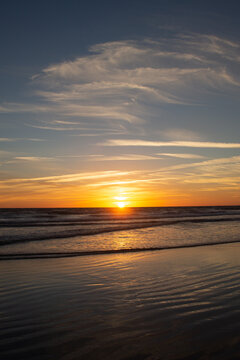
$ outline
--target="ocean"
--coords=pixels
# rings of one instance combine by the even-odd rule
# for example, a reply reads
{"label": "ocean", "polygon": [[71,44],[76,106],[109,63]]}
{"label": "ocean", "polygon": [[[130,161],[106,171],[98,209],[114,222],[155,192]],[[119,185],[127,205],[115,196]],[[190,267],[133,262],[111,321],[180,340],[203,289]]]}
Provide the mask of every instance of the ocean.
{"label": "ocean", "polygon": [[235,242],[240,241],[240,206],[213,206],[209,207],[158,207],[117,209],[113,208],[78,208],[34,209],[0,209],[0,259],[11,259],[35,257],[56,257],[98,254],[104,254],[116,252],[140,251],[155,250],[189,246],[196,246]]}
{"label": "ocean", "polygon": [[240,267],[240,206],[229,207],[195,207],[100,209],[1,209],[0,217],[0,359],[7,360],[158,360],[231,360],[240,359],[240,285],[239,281]]}

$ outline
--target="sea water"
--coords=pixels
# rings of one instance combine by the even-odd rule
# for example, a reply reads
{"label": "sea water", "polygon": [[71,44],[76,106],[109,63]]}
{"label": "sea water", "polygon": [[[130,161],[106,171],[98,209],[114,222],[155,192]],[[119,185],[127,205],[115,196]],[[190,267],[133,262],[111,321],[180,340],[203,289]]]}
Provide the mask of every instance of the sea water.
{"label": "sea water", "polygon": [[80,360],[161,360],[227,360],[240,359],[240,313],[239,308],[240,286],[239,280],[240,262],[240,207],[191,207],[179,208],[96,209],[1,209],[0,266],[0,359],[9,360]]}
{"label": "sea water", "polygon": [[123,251],[135,251],[152,250],[191,246],[207,245],[230,242],[240,242],[240,206],[214,206],[210,207],[181,207],[127,208],[123,209],[109,208],[74,208],[42,209],[0,209],[0,259],[26,257],[47,257],[83,255]]}

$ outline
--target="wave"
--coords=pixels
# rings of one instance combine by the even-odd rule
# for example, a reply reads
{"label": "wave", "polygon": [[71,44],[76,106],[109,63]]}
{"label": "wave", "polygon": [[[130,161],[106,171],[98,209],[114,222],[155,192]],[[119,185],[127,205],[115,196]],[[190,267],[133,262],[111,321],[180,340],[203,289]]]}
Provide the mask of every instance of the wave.
{"label": "wave", "polygon": [[120,221],[121,222],[154,220],[160,220],[176,218],[193,217],[232,216],[240,216],[240,206],[235,206],[233,207],[187,207],[155,208],[128,208],[125,212],[120,212],[115,209],[105,208],[90,208],[62,209],[0,209],[0,227],[33,227],[37,226],[42,227],[65,225],[64,226],[90,225],[107,223]]}
{"label": "wave", "polygon": [[82,256],[100,255],[115,254],[128,253],[143,252],[178,249],[189,248],[201,247],[206,246],[212,246],[228,244],[239,243],[240,239],[238,240],[224,241],[210,242],[189,244],[168,246],[159,247],[137,248],[120,249],[98,250],[86,251],[66,252],[62,252],[56,253],[58,252],[34,253],[27,253],[5,254],[0,254],[0,261],[9,260],[39,259],[43,259],[48,258],[48,259],[73,257]]}
{"label": "wave", "polygon": [[185,219],[171,220],[151,221],[143,222],[125,223],[120,226],[115,226],[113,225],[108,227],[87,229],[82,229],[64,230],[57,232],[46,233],[40,234],[37,231],[35,234],[23,235],[22,236],[16,235],[12,236],[12,238],[4,237],[0,238],[0,246],[24,243],[28,242],[58,239],[69,238],[81,236],[88,236],[106,233],[127,230],[143,229],[145,228],[165,226],[169,225],[173,225],[181,223],[185,224],[188,223],[202,223],[219,222],[240,221],[240,217],[232,218],[211,218]]}

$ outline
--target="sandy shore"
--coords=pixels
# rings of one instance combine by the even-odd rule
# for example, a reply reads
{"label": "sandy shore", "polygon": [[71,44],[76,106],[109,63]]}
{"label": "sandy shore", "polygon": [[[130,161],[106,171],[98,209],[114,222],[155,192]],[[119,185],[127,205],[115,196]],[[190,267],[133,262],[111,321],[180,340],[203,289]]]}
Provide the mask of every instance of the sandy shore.
{"label": "sandy shore", "polygon": [[101,255],[69,258],[1,261],[0,266],[0,303],[1,322],[0,327],[0,358],[5,360],[14,359],[64,360],[83,359],[120,359],[124,360],[161,359],[191,360],[216,359],[240,359],[240,318],[239,305],[240,285],[239,281],[240,259],[240,243],[205,247],[165,250],[155,252]]}

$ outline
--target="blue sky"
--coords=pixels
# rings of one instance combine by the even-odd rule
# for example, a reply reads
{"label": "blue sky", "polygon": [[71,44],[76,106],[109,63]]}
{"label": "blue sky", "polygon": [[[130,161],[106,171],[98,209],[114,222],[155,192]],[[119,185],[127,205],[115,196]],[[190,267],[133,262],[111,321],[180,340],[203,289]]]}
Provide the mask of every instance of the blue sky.
{"label": "blue sky", "polygon": [[0,206],[111,206],[115,195],[125,197],[131,206],[239,204],[240,123],[239,119],[240,49],[238,16],[240,7],[237,1],[200,2],[194,1],[136,1],[116,3],[108,1],[44,1],[37,3],[26,1],[10,1],[3,5],[0,17],[1,50],[0,69]]}

